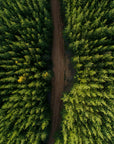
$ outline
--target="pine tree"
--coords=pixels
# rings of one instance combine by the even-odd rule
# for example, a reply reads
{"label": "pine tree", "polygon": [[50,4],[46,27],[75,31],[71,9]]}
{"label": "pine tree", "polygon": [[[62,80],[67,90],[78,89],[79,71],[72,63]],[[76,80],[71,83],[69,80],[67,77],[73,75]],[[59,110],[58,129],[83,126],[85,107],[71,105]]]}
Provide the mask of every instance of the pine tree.
{"label": "pine tree", "polygon": [[113,104],[113,79],[114,81],[113,72],[114,72],[113,68],[114,62],[113,45],[113,41],[112,37],[114,37],[113,28],[112,18],[110,17],[113,8],[112,4],[113,2],[108,0],[106,1],[100,0],[102,1],[91,0],[87,1],[77,0],[63,0],[62,2],[64,6],[65,14],[65,24],[64,35],[65,41],[68,41],[68,49],[72,50],[73,56],[70,61],[73,63],[75,71],[74,82],[73,86],[69,92],[64,94],[62,98],[63,103],[64,107],[62,113],[61,131],[57,137],[56,144],[59,142],[63,144],[108,144],[106,143],[113,144],[113,121],[114,117]]}
{"label": "pine tree", "polygon": [[51,72],[50,67],[51,49],[50,51],[52,25],[49,7],[49,3],[44,0],[43,1],[37,0],[5,0],[7,1],[0,0],[0,34],[1,32],[0,41],[0,144],[36,144],[44,142],[47,139],[50,120],[49,106],[47,103],[47,96],[50,90],[50,86]]}

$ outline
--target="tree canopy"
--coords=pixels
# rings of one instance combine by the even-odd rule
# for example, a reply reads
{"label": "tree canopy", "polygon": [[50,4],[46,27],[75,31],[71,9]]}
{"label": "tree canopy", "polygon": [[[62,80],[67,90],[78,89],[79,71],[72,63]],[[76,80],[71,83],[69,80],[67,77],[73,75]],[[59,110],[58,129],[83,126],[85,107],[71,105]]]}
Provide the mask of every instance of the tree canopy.
{"label": "tree canopy", "polygon": [[52,24],[51,20],[49,3],[45,0],[0,0],[0,62],[0,144],[39,144],[43,142],[47,139],[49,126],[50,118],[49,106],[47,102],[47,96],[50,91],[51,69],[51,59],[50,61],[51,54]]}
{"label": "tree canopy", "polygon": [[62,0],[62,5],[65,11],[64,20],[65,25],[64,32],[64,38],[68,49],[72,51],[73,55],[71,59],[75,70],[74,83],[70,91],[64,94],[62,98],[63,104],[62,116],[61,129],[56,139],[56,144],[113,144],[113,121],[114,117],[113,104],[114,92],[113,94],[114,68],[114,52],[113,54],[114,46],[113,39],[114,35],[113,14],[114,2],[111,0],[103,1],[105,0],[90,0],[86,1],[82,0]]}

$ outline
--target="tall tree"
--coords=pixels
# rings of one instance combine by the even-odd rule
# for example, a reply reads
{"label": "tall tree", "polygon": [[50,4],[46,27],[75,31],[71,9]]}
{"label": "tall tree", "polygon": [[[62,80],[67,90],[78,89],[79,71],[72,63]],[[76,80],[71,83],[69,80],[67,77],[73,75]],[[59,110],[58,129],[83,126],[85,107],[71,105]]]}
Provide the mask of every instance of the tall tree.
{"label": "tall tree", "polygon": [[113,94],[114,66],[114,55],[113,51],[114,47],[113,43],[114,31],[112,16],[114,6],[114,2],[109,0],[106,1],[102,0],[91,0],[87,1],[79,0],[63,0],[62,2],[65,12],[65,22],[64,37],[66,42],[67,40],[68,48],[73,52],[73,56],[70,61],[73,63],[75,71],[74,82],[73,86],[69,93],[65,93],[62,98],[63,103],[64,107],[62,111],[62,116],[61,129],[55,143],[58,144],[60,143],[65,144],[113,144],[113,121],[114,117],[113,104],[113,100],[114,92]]}
{"label": "tall tree", "polygon": [[46,0],[5,0],[7,1],[0,0],[0,54],[0,144],[36,144],[44,142],[47,139],[50,119],[49,106],[47,102],[47,96],[50,90],[51,71],[50,67],[51,63],[51,38],[52,26],[50,13],[49,4]]}

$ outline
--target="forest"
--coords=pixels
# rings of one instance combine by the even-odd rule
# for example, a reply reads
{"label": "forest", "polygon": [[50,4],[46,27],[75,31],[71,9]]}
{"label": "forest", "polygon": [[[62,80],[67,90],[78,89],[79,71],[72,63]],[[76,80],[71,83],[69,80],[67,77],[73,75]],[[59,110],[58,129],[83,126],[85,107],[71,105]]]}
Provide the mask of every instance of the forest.
{"label": "forest", "polygon": [[51,57],[50,59],[51,51],[51,44],[52,35],[50,31],[52,31],[52,24],[51,17],[49,9],[49,3],[45,0],[39,1],[41,0],[0,0],[0,62],[0,144],[36,144],[41,143],[47,139],[49,127],[50,119],[49,105],[48,104],[46,95],[50,92],[51,86],[50,80],[51,78]]}
{"label": "forest", "polygon": [[[114,42],[113,38],[114,36],[114,0],[42,0],[0,0],[0,144],[78,144],[113,144],[114,142],[113,132],[114,108]],[[57,35],[55,27],[56,25],[64,40],[64,51],[68,51],[73,54],[69,59],[75,73],[73,77],[72,84],[68,90],[62,92],[59,98],[61,102],[61,108],[55,106],[60,113],[61,117],[54,132],[52,136],[50,136],[51,129],[53,129],[53,105],[54,105],[53,101],[59,102],[57,97],[53,98],[56,95],[51,95],[51,99],[49,96],[54,86],[53,84],[57,78],[54,74],[54,63],[52,59],[52,50],[56,41],[58,41],[53,38]],[[53,2],[59,2],[63,27],[62,32],[59,27],[57,13],[53,14]],[[55,57],[58,66],[60,63],[59,58]],[[55,138],[53,142],[49,142],[49,139]],[[59,74],[60,69],[56,70]],[[53,22],[56,19],[56,23]]]}
{"label": "forest", "polygon": [[114,105],[113,104],[114,93],[113,88],[114,84],[113,83],[114,79],[113,74],[114,76],[114,52],[113,54],[114,47],[114,43],[113,39],[114,35],[114,25],[113,21],[114,15],[114,1],[106,0],[108,1],[100,0],[88,0],[90,1],[82,0],[62,0],[62,10],[64,13],[64,20],[65,24],[64,33],[64,41],[65,39],[67,49],[71,50],[73,54],[71,58],[75,72],[74,80],[73,85],[70,91],[64,94],[62,98],[63,104],[62,116],[61,129],[58,133],[56,141],[56,144],[113,144],[114,140],[112,136],[113,134],[113,129],[114,111],[112,111]]}

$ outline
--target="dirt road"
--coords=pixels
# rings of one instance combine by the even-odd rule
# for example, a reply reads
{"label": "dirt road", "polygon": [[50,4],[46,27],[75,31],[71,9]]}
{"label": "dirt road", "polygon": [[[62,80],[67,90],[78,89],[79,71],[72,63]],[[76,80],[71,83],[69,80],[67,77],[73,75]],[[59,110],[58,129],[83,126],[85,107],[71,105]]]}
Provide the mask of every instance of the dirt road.
{"label": "dirt road", "polygon": [[60,124],[60,117],[61,101],[60,99],[62,95],[62,93],[64,89],[64,41],[62,35],[62,22],[60,14],[60,5],[59,0],[51,0],[51,3],[52,15],[54,27],[53,36],[53,41],[52,56],[53,66],[54,78],[52,80],[52,92],[51,101],[52,119],[52,126],[49,139],[48,144],[54,144],[54,139],[53,137],[57,129],[59,128]]}

